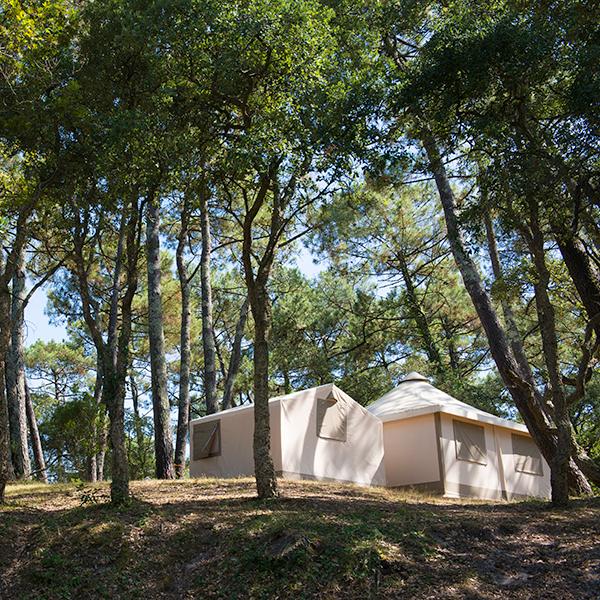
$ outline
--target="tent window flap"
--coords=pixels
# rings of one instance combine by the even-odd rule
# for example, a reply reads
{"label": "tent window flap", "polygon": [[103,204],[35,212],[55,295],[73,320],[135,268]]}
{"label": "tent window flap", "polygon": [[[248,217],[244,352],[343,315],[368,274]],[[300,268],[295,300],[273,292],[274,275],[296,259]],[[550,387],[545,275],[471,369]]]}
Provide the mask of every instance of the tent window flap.
{"label": "tent window flap", "polygon": [[345,409],[342,403],[331,397],[317,399],[317,435],[322,438],[340,441],[346,441],[347,437],[347,421]]}
{"label": "tent window flap", "polygon": [[531,438],[521,435],[512,434],[512,442],[513,454],[515,458],[515,470],[518,472],[542,476],[543,472],[542,458],[539,449]]}
{"label": "tent window flap", "polygon": [[487,465],[487,458],[484,427],[477,425],[460,421],[453,420],[454,435],[456,447],[456,458],[459,460],[477,463],[483,465]]}
{"label": "tent window flap", "polygon": [[220,420],[196,424],[193,429],[193,460],[199,460],[220,455],[221,451]]}

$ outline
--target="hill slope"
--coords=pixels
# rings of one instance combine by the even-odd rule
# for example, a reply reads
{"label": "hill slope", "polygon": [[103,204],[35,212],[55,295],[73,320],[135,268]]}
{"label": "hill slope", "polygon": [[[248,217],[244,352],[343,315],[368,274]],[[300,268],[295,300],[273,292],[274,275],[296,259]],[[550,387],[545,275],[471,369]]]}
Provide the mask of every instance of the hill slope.
{"label": "hill slope", "polygon": [[282,482],[283,498],[265,503],[255,500],[252,480],[233,480],[189,480],[174,482],[143,481],[132,484],[135,499],[128,508],[116,512],[106,504],[107,485],[93,487],[16,485],[9,488],[9,506],[0,510],[0,598],[9,598],[273,598],[551,598],[600,598],[600,500],[578,501],[568,513],[549,510],[537,503],[507,503],[459,502],[383,490],[310,482]]}

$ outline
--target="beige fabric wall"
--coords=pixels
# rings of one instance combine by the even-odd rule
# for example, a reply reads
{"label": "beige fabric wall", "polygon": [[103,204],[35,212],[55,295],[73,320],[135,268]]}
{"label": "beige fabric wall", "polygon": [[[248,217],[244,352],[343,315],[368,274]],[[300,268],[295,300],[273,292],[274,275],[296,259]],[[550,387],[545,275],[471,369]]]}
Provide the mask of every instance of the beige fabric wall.
{"label": "beige fabric wall", "polygon": [[[293,477],[303,476],[320,479],[331,479],[354,482],[369,485],[385,485],[384,453],[383,446],[382,423],[338,388],[328,385],[296,394],[281,400],[282,462],[282,469],[284,476]],[[317,398],[325,398],[332,390],[335,397],[345,410],[347,420],[345,441],[321,438],[317,434]]]}
{"label": "beige fabric wall", "polygon": [[[220,419],[221,443],[221,455],[190,462],[190,477],[211,476],[223,477],[246,476],[254,475],[253,450],[253,440],[254,422],[253,407],[249,406],[213,415],[201,421]],[[281,447],[280,402],[276,400],[269,403],[271,431],[271,453],[276,471],[281,471]],[[191,443],[190,456],[193,456],[193,432],[190,437]],[[190,425],[193,429],[194,422]]]}
{"label": "beige fabric wall", "polygon": [[390,421],[383,424],[383,433],[385,456],[385,468],[387,485],[392,487],[436,482],[440,480],[440,476],[434,415],[430,414],[403,420]]}
{"label": "beige fabric wall", "polygon": [[445,472],[445,495],[451,497],[466,497],[470,496],[483,498],[496,499],[502,498],[501,466],[498,461],[498,456],[493,426],[466,420],[464,422],[473,423],[483,426],[485,434],[486,456],[486,465],[457,459],[456,444],[454,437],[453,419],[462,420],[440,412],[442,458]]}
{"label": "beige fabric wall", "polygon": [[501,454],[508,498],[521,497],[527,496],[531,497],[550,498],[551,491],[550,482],[550,470],[548,465],[542,456],[542,462],[543,476],[520,472],[516,470],[516,461],[518,458],[513,453],[513,448],[511,435],[515,433],[510,430],[498,427],[496,429],[496,436]]}

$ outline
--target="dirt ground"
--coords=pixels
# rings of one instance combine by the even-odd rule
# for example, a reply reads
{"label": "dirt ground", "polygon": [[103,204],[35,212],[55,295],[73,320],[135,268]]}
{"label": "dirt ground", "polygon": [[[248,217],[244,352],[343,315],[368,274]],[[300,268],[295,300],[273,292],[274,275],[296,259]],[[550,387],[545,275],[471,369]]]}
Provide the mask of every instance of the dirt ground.
{"label": "dirt ground", "polygon": [[558,512],[539,502],[498,502],[456,501],[388,490],[312,482],[281,482],[282,498],[262,503],[255,498],[252,479],[218,480],[205,479],[169,482],[147,481],[132,483],[133,502],[119,511],[107,505],[107,485],[87,486],[26,484],[9,486],[7,507],[0,508],[0,599],[163,598],[265,598],[550,599],[600,599],[600,499],[574,501],[571,509]]}

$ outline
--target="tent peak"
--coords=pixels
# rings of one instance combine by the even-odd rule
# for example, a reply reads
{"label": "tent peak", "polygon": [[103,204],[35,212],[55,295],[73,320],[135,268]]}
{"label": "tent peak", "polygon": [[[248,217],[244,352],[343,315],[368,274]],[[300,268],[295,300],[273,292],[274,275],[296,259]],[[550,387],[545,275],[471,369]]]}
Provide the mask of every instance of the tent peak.
{"label": "tent peak", "polygon": [[400,384],[412,381],[421,381],[428,382],[429,384],[429,379],[419,373],[415,371],[413,371],[409,373],[400,381]]}

